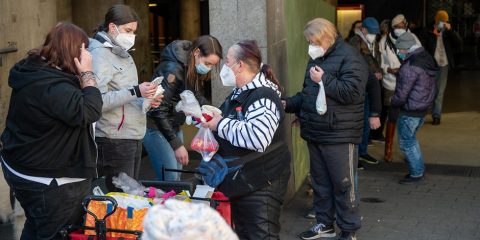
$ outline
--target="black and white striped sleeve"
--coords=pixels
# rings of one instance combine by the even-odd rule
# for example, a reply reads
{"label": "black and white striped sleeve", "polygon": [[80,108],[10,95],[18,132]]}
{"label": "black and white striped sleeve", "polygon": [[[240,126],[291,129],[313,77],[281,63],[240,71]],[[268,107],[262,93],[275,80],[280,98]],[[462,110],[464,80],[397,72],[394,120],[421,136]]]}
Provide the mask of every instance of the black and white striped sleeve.
{"label": "black and white striped sleeve", "polygon": [[245,115],[245,120],[241,121],[236,119],[223,118],[218,124],[217,128],[218,136],[230,142],[232,145],[260,152],[264,152],[265,150],[270,144],[279,125],[280,119],[280,113],[275,103],[266,98],[262,98],[249,106]]}

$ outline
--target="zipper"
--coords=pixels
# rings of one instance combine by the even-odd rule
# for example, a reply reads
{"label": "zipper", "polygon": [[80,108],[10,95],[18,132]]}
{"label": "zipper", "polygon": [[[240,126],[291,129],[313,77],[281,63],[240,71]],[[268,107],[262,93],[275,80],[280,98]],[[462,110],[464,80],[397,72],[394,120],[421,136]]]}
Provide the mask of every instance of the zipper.
{"label": "zipper", "polygon": [[93,130],[94,132],[93,124],[94,123],[90,124],[89,125],[89,126],[91,130],[89,132],[90,137],[92,138],[96,149],[95,154],[96,152],[95,161],[95,169],[96,177],[97,179],[99,175],[98,174],[98,146],[95,140]]}

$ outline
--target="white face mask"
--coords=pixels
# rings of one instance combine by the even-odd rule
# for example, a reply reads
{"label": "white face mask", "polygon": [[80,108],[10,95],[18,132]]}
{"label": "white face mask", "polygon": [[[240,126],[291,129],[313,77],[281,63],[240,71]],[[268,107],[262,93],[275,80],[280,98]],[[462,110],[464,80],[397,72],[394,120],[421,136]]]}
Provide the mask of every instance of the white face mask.
{"label": "white face mask", "polygon": [[325,51],[322,47],[313,45],[310,44],[309,46],[308,53],[312,59],[315,59],[319,57],[323,57],[325,55]]}
{"label": "white face mask", "polygon": [[441,21],[440,21],[437,26],[437,29],[440,31],[444,29],[445,25],[445,23]]}
{"label": "white face mask", "polygon": [[134,34],[122,33],[118,30],[117,26],[115,26],[116,30],[117,30],[118,34],[115,38],[115,42],[121,47],[125,50],[128,50],[134,45],[135,41],[135,36]]}
{"label": "white face mask", "polygon": [[402,35],[402,34],[406,32],[406,30],[404,29],[394,29],[394,34],[398,37]]}
{"label": "white face mask", "polygon": [[366,40],[371,44],[375,41],[376,37],[376,35],[374,34],[367,34],[366,36]]}
{"label": "white face mask", "polygon": [[[220,73],[220,77],[224,86],[231,87],[235,87],[236,85],[236,78],[235,74],[232,69],[225,64],[224,64],[222,68]],[[236,65],[237,63],[233,65],[232,66],[232,67]]]}

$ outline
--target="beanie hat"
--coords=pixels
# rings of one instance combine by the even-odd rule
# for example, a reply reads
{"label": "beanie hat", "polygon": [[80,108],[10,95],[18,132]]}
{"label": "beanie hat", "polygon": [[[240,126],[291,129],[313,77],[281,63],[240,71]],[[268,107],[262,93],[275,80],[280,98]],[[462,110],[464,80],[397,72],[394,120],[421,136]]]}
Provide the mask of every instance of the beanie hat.
{"label": "beanie hat", "polygon": [[449,21],[449,16],[447,12],[443,10],[439,10],[439,12],[438,10],[435,16],[435,22],[438,23],[440,21],[445,22]]}
{"label": "beanie hat", "polygon": [[380,32],[379,24],[377,20],[375,18],[371,17],[368,17],[364,19],[362,23],[362,27],[366,28],[369,34],[379,34]]}
{"label": "beanie hat", "polygon": [[395,45],[396,48],[399,49],[409,49],[414,45],[417,43],[413,34],[409,32],[405,32],[397,38]]}
{"label": "beanie hat", "polygon": [[406,19],[404,15],[403,14],[399,14],[397,15],[392,19],[391,26],[394,27],[394,26],[403,22],[406,22]]}

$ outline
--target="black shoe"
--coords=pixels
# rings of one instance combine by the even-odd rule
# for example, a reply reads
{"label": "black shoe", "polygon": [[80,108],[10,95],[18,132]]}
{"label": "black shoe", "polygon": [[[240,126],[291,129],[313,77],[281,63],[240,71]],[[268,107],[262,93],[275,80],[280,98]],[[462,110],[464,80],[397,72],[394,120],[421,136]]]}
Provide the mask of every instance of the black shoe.
{"label": "black shoe", "polygon": [[319,223],[321,224],[317,224],[307,231],[304,232],[299,235],[300,238],[306,240],[316,239],[323,238],[331,238],[336,236],[335,230],[333,225],[325,226],[326,225]]}
{"label": "black shoe", "polygon": [[357,171],[358,170],[364,170],[365,169],[362,163],[360,162],[362,161],[358,161]]}
{"label": "black shoe", "polygon": [[315,219],[316,217],[316,213],[314,209],[313,208],[309,210],[304,216],[305,218],[310,219]]}
{"label": "black shoe", "polygon": [[357,240],[356,235],[355,233],[351,232],[346,232],[342,231],[340,237],[339,236],[338,240]]}
{"label": "black shoe", "polygon": [[385,143],[385,136],[384,138],[383,134],[376,136],[371,136],[371,141],[376,142]]}
{"label": "black shoe", "polygon": [[411,184],[421,182],[423,179],[424,181],[424,176],[416,177],[411,177],[410,174],[407,174],[403,179],[399,180],[399,184]]}
{"label": "black shoe", "polygon": [[364,163],[371,164],[378,164],[379,162],[379,161],[368,154],[364,154],[366,155],[362,155],[359,157],[359,161],[366,162]]}
{"label": "black shoe", "polygon": [[440,118],[433,118],[432,125],[440,125]]}

